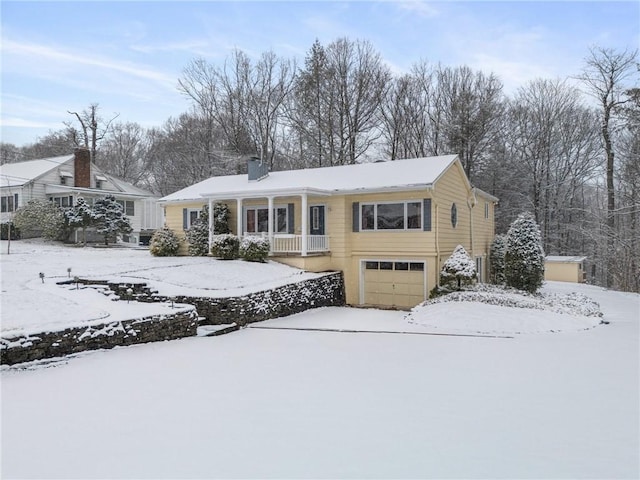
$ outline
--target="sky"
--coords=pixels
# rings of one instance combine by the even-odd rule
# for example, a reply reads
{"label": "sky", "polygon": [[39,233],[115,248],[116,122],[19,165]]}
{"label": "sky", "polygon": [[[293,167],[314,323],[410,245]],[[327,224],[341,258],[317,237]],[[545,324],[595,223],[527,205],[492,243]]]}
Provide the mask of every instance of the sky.
{"label": "sky", "polygon": [[189,103],[176,87],[189,62],[199,57],[220,66],[234,49],[240,49],[253,59],[270,50],[301,65],[315,39],[326,45],[340,37],[369,41],[396,75],[408,72],[413,64],[422,61],[453,66],[463,65],[499,76],[508,95],[535,78],[564,78],[578,74],[591,45],[630,51],[640,46],[640,1],[590,1],[532,2],[510,1],[437,2],[415,1],[177,1],[45,2],[0,0],[1,49],[0,127],[1,141],[22,147],[74,120],[68,111],[81,111],[96,103],[104,120],[117,116],[119,122],[136,122],[146,128],[158,127],[189,109]]}

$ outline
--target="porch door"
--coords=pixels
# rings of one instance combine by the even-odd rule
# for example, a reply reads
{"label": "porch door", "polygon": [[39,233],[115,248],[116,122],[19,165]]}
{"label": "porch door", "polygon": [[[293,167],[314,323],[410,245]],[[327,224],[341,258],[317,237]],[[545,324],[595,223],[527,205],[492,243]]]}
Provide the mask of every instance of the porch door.
{"label": "porch door", "polygon": [[310,235],[325,235],[325,205],[314,205],[310,207],[309,215],[310,221]]}

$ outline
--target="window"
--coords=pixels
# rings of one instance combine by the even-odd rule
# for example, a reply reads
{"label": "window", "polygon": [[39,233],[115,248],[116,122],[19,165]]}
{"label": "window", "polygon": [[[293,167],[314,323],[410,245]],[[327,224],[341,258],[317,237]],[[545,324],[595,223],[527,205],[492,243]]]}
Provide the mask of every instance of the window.
{"label": "window", "polygon": [[134,201],[124,200],[117,200],[117,203],[122,206],[125,215],[130,216],[134,216],[135,212]]}
{"label": "window", "polygon": [[1,196],[1,212],[4,213],[13,212],[17,210],[18,204],[18,193],[13,195]]}
{"label": "window", "polygon": [[365,261],[365,269],[370,270],[384,270],[407,271],[424,271],[424,262],[409,262],[401,261],[397,262],[387,261]]}
{"label": "window", "polygon": [[[245,215],[245,233],[264,233],[268,232],[268,207],[258,206],[260,207],[247,207]],[[274,233],[287,233],[289,224],[288,209],[286,206],[278,206],[273,209],[274,215]]]}
{"label": "window", "polygon": [[201,214],[201,210],[192,209],[188,209],[187,222],[187,227],[190,228],[200,216]]}
{"label": "window", "polygon": [[312,226],[312,230],[319,230],[320,226],[320,207],[314,206],[311,210],[311,214],[312,220],[311,222]]}
{"label": "window", "polygon": [[73,207],[73,197],[71,196],[65,196],[61,197],[53,197],[49,199],[56,205],[60,207],[66,208],[69,207]]}
{"label": "window", "polygon": [[455,203],[453,203],[451,209],[451,223],[453,228],[455,228],[457,225],[457,219],[458,221],[457,214],[457,208]]}
{"label": "window", "polygon": [[489,218],[489,203],[487,202],[485,202],[484,209],[484,218],[487,219]]}
{"label": "window", "polygon": [[361,230],[418,230],[422,229],[422,202],[399,202],[395,203],[383,203],[361,204]]}

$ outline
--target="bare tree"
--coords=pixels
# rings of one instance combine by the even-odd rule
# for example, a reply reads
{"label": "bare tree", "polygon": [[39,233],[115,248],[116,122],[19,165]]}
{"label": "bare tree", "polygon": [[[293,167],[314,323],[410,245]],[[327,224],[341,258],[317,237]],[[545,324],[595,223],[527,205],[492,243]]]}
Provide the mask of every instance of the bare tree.
{"label": "bare tree", "polygon": [[146,178],[148,174],[149,151],[149,137],[143,128],[137,123],[128,122],[113,124],[109,132],[101,144],[100,166],[108,172],[135,185],[141,185],[146,184]]}
{"label": "bare tree", "polygon": [[63,122],[67,128],[67,133],[72,140],[75,146],[81,146],[89,149],[91,161],[95,162],[99,142],[105,137],[111,124],[120,114],[114,115],[111,119],[105,122],[98,114],[99,106],[97,103],[91,105],[86,109],[81,112],[76,112],[68,111],[69,114],[75,116],[80,128],[75,127],[72,122]]}
{"label": "bare tree", "polygon": [[[615,152],[612,134],[612,123],[617,109],[629,100],[622,95],[626,88],[625,82],[633,74],[638,61],[638,50],[618,52],[612,49],[600,47],[592,47],[585,59],[585,65],[583,71],[578,77],[585,85],[589,94],[596,98],[600,105],[601,123],[601,137],[603,142],[606,161],[607,215],[607,226],[610,232],[608,246],[610,252],[614,252],[615,248],[613,232],[616,228],[616,210],[614,176],[615,168]],[[611,286],[613,279],[613,269],[607,275],[607,286]],[[611,258],[608,263],[612,262]]]}

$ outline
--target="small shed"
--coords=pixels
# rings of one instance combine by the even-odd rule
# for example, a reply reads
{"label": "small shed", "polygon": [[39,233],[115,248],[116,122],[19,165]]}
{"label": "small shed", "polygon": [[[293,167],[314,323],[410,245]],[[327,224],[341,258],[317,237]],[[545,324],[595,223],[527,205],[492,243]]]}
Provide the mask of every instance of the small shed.
{"label": "small shed", "polygon": [[584,262],[587,257],[583,256],[547,256],[545,259],[545,280],[550,281],[557,281],[579,283],[584,283],[586,280],[586,272],[584,266]]}

